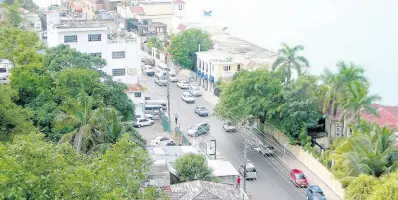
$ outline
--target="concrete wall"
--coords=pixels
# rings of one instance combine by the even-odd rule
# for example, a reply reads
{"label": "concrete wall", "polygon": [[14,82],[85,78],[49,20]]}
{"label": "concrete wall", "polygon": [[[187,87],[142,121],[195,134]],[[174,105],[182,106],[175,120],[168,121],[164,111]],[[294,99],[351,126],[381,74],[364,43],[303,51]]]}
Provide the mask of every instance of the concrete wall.
{"label": "concrete wall", "polygon": [[292,145],[289,144],[289,138],[287,137],[282,133],[281,133],[274,131],[273,133],[273,137],[290,152],[301,162],[320,178],[330,189],[343,199],[344,199],[344,190],[341,183],[337,180],[333,174],[323,165],[307,151],[303,150],[300,146]]}

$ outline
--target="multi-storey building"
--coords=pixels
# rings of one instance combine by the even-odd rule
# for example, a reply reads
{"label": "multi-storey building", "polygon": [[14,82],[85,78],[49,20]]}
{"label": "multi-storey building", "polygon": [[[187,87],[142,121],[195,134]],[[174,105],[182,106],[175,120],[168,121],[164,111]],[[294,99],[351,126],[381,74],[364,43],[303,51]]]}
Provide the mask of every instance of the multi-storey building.
{"label": "multi-storey building", "polygon": [[0,61],[0,84],[7,84],[9,82],[9,78],[8,78],[10,74],[10,71],[13,65],[12,64],[9,60],[3,59],[1,60]]}
{"label": "multi-storey building", "polygon": [[72,21],[61,21],[57,19],[48,20],[47,32],[48,38],[48,47],[54,47],[61,44],[69,45],[70,47],[79,51],[93,56],[100,57],[106,60],[107,64],[102,70],[113,77],[114,80],[125,83],[140,83],[141,70],[140,43],[138,37],[133,33],[121,31],[118,26],[125,24],[114,19],[108,20],[100,20],[92,21],[88,20]]}

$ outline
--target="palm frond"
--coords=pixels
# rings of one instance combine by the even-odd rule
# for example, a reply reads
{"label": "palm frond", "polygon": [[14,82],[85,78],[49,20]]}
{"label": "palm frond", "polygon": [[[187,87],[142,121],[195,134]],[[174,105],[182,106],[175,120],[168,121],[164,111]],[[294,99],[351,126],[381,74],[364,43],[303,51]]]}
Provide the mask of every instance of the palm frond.
{"label": "palm frond", "polygon": [[286,59],[284,57],[279,57],[273,62],[272,66],[272,70],[274,71],[280,66],[284,64],[282,63],[286,62]]}
{"label": "palm frond", "polygon": [[299,61],[307,67],[311,66],[310,65],[308,60],[306,60],[308,59],[302,56],[297,56],[296,59],[297,60]]}

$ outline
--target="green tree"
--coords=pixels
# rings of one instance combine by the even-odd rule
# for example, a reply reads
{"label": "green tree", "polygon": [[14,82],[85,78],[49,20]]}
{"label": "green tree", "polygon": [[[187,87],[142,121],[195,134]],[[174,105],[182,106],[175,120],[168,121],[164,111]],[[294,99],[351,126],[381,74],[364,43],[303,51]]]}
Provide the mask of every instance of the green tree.
{"label": "green tree", "polygon": [[32,12],[37,12],[39,8],[39,6],[35,4],[32,0],[19,0],[18,2],[21,6],[23,8]]}
{"label": "green tree", "polygon": [[0,188],[0,199],[142,199],[143,195],[147,199],[155,199],[144,191],[139,190],[141,182],[147,178],[145,174],[149,171],[150,159],[146,151],[134,143],[127,135],[121,138],[104,154],[96,156],[90,156],[78,153],[68,144],[57,145],[53,143],[44,141],[44,135],[38,134],[26,134],[28,135],[18,136],[10,143],[0,143]]}
{"label": "green tree", "polygon": [[286,81],[290,81],[292,74],[292,68],[296,70],[298,75],[302,75],[302,69],[305,65],[305,67],[309,67],[309,63],[307,59],[305,57],[297,55],[299,51],[305,50],[304,49],[304,47],[300,45],[295,46],[291,49],[287,44],[283,43],[283,48],[278,51],[278,55],[277,59],[273,62],[272,68],[274,71],[278,69],[284,72],[286,77]]}
{"label": "green tree", "polygon": [[377,185],[381,184],[379,180],[376,178],[372,176],[366,175],[360,175],[351,182],[348,186],[345,191],[345,198],[343,199],[350,200],[367,200],[369,196],[373,193]]}
{"label": "green tree", "polygon": [[147,42],[147,44],[148,48],[152,48],[153,47],[159,50],[163,50],[164,46],[163,40],[162,42],[159,38],[158,38],[154,36],[150,38]]}
{"label": "green tree", "polygon": [[174,165],[178,175],[180,181],[183,182],[195,180],[202,180],[211,181],[215,180],[215,178],[212,174],[211,170],[208,166],[206,162],[206,158],[202,155],[192,154],[188,154],[182,157],[181,157],[176,160]]}
{"label": "green tree", "polygon": [[282,84],[281,84],[283,77],[281,73],[267,72],[262,70],[253,72],[243,71],[237,74],[236,74],[232,83],[223,85],[219,103],[216,105],[215,114],[219,117],[223,119],[229,120],[235,123],[239,123],[247,117],[251,115],[263,122],[276,115],[277,109],[280,104],[283,103],[283,97],[281,92],[282,88]]}
{"label": "green tree", "polygon": [[65,69],[70,68],[83,68],[94,69],[98,70],[102,68],[106,65],[106,61],[101,58],[91,56],[88,54],[79,52],[73,49],[71,49],[69,45],[63,45],[63,44],[56,47],[48,49],[44,61],[44,65],[49,71],[53,72],[59,72]]}
{"label": "green tree", "polygon": [[8,86],[0,84],[0,126],[0,141],[7,141],[11,139],[17,134],[24,133],[28,133],[35,130],[30,120],[33,116],[31,111],[23,108],[15,104],[14,101],[18,99],[17,93]]}
{"label": "green tree", "polygon": [[382,200],[386,199],[391,200],[398,200],[398,176],[397,172],[392,173],[392,174],[382,177],[380,181],[381,183],[376,186],[374,192],[369,196],[368,200]]}
{"label": "green tree", "polygon": [[381,128],[375,125],[368,133],[360,130],[354,130],[353,135],[348,138],[341,138],[334,143],[336,147],[332,153],[332,156],[335,163],[332,168],[333,173],[342,181],[343,185],[345,185],[361,174],[365,174],[377,177],[379,177],[385,173],[393,171],[398,165],[398,152],[394,146],[395,141],[395,137],[389,129],[385,128]]}
{"label": "green tree", "polygon": [[36,33],[15,28],[6,28],[2,27],[0,30],[0,57],[4,59],[10,60],[14,65],[26,65],[40,60],[40,56],[36,54],[36,50],[40,47],[39,39]]}
{"label": "green tree", "polygon": [[0,5],[0,8],[3,8],[5,13],[4,19],[2,20],[1,25],[5,27],[12,27],[19,28],[23,20],[20,14],[18,5],[12,4],[6,5],[8,4],[2,4],[4,5]]}
{"label": "green tree", "polygon": [[125,84],[118,83],[110,80],[104,82],[105,85],[102,92],[103,94],[103,100],[105,105],[107,106],[111,106],[115,107],[122,116],[122,121],[131,121],[135,116],[134,117],[135,109],[133,102],[131,100],[124,91],[128,88]]}
{"label": "green tree", "polygon": [[173,56],[173,61],[184,68],[194,70],[196,57],[196,53],[200,44],[200,51],[206,51],[211,48],[212,43],[209,34],[202,31],[198,29],[189,29],[177,35],[172,36],[171,39],[170,44],[168,48],[168,52]]}

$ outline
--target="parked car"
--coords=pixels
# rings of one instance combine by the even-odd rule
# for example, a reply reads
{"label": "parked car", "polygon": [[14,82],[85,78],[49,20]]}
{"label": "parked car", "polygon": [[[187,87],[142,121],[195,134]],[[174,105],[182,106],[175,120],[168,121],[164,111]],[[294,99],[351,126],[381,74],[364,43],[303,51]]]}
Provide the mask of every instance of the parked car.
{"label": "parked car", "polygon": [[173,140],[170,139],[166,137],[162,136],[159,136],[155,137],[152,141],[151,139],[150,145],[153,146],[176,146],[176,145]]}
{"label": "parked car", "polygon": [[190,128],[189,128],[188,132],[188,136],[196,137],[201,135],[209,133],[210,127],[210,125],[206,122],[202,122],[195,124],[195,125]]}
{"label": "parked car", "polygon": [[189,93],[190,93],[194,96],[197,97],[201,96],[200,87],[196,85],[190,85],[188,89]]}
{"label": "parked car", "polygon": [[264,156],[273,156],[275,153],[275,148],[272,146],[266,146],[263,144],[259,144],[258,146],[253,149],[258,152],[260,154]]}
{"label": "parked car", "polygon": [[187,92],[185,92],[181,94],[181,98],[184,102],[189,103],[193,103],[195,102],[195,98],[189,93]]}
{"label": "parked car", "polygon": [[233,122],[227,121],[223,124],[223,127],[224,131],[229,132],[236,132],[237,128],[231,123]]}
{"label": "parked car", "polygon": [[176,74],[172,74],[174,73],[170,74],[169,73],[169,78],[170,82],[178,82],[178,78],[177,78]]}
{"label": "parked car", "polygon": [[307,188],[306,193],[306,199],[309,200],[326,200],[326,198],[322,190],[319,186],[315,185],[311,185]]}
{"label": "parked car", "polygon": [[189,87],[189,83],[188,82],[184,80],[180,80],[179,82],[178,80],[177,86],[181,89],[188,89]]}
{"label": "parked car", "polygon": [[[257,179],[257,175],[256,168],[252,163],[247,163],[246,166],[246,179]],[[245,170],[245,165],[241,165],[239,169],[239,173],[243,176],[244,176]]]}
{"label": "parked car", "polygon": [[139,119],[135,119],[133,122],[133,126],[135,127],[139,127],[138,128],[140,127],[147,126],[152,126],[154,123],[154,121],[149,119],[141,118],[137,118]]}
{"label": "parked car", "polygon": [[308,182],[304,174],[301,170],[297,169],[292,169],[289,174],[290,180],[296,187],[306,187],[308,186]]}
{"label": "parked car", "polygon": [[206,116],[207,118],[208,114],[208,111],[205,106],[196,106],[195,109],[195,113],[202,117],[202,116]]}

